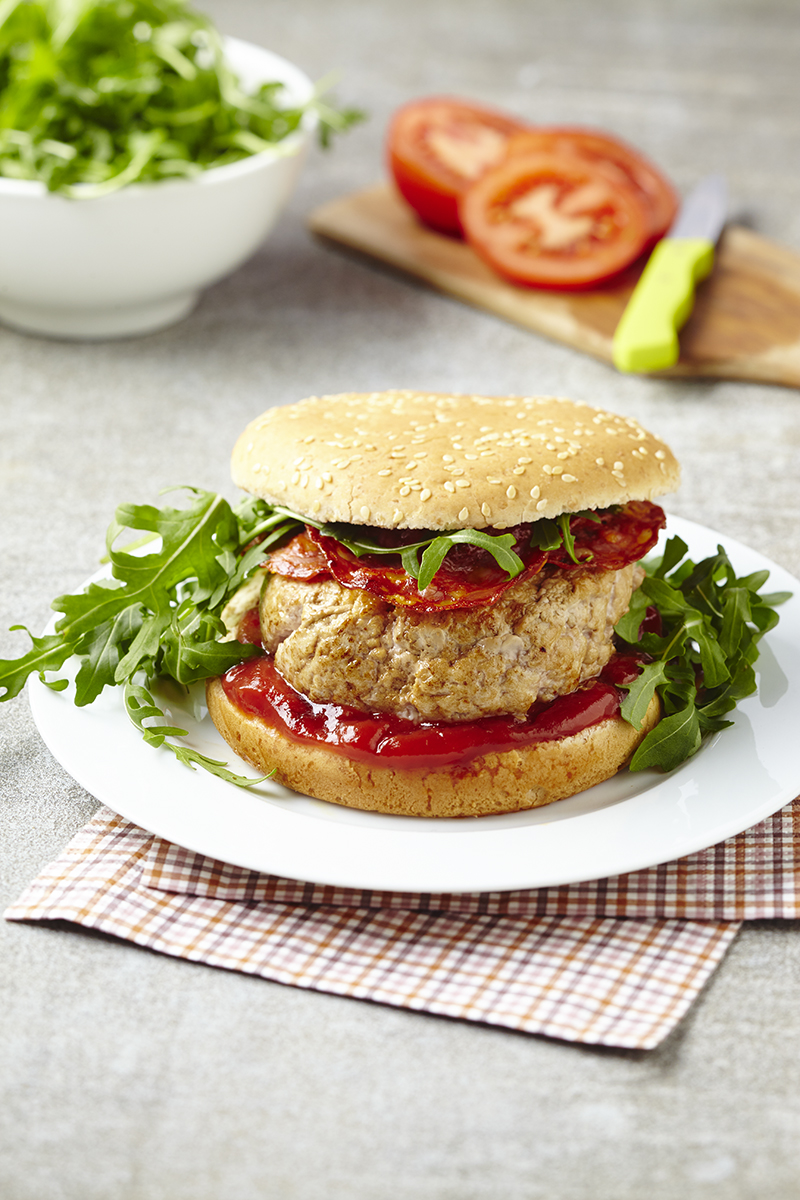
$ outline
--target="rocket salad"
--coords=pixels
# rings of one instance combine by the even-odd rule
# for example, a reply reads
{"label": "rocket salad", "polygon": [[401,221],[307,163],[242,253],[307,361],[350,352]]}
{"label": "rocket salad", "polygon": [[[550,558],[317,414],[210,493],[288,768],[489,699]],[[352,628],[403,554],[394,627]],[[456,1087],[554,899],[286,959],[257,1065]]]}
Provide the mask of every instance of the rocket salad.
{"label": "rocket salad", "polygon": [[332,132],[344,130],[363,116],[354,109],[336,110],[316,96],[305,105],[291,105],[280,82],[265,82],[253,93],[246,93],[225,59],[221,38],[209,20],[180,0],[0,0],[0,177],[42,181],[49,190],[89,199],[137,182],[186,177],[274,147],[299,127],[306,111],[317,113],[320,139],[326,146]]}
{"label": "rocket salad", "polygon": [[[188,765],[199,765],[234,783],[249,787],[254,780],[233,774],[222,764],[170,739],[186,732],[168,725],[144,683],[166,677],[184,687],[213,676],[259,652],[258,647],[224,639],[223,608],[246,580],[263,568],[272,549],[293,535],[306,519],[292,511],[249,496],[233,507],[219,494],[192,488],[186,508],[121,505],[107,534],[108,555],[113,577],[89,585],[82,594],[60,596],[52,605],[61,615],[52,634],[30,636],[31,648],[18,659],[0,661],[0,701],[16,696],[32,673],[56,691],[68,686],[67,679],[44,677],[58,672],[70,658],[78,661],[74,703],[86,706],[108,686],[124,686],[127,713],[151,745],[165,747]],[[660,561],[645,565],[647,575],[615,629],[623,650],[643,652],[645,665],[622,703],[621,716],[638,728],[654,692],[659,694],[665,715],[636,751],[630,767],[672,769],[698,751],[703,734],[726,727],[725,714],[756,688],[754,669],[760,638],[779,622],[775,607],[788,599],[788,593],[762,594],[768,571],[738,578],[724,550],[697,564],[686,558],[687,546],[673,537]],[[480,542],[511,575],[515,570],[503,537],[484,536]],[[116,550],[115,543],[126,529],[146,535]],[[447,541],[449,549],[462,541],[457,531],[430,541]],[[155,547],[144,554],[131,553],[152,540]],[[654,608],[659,613],[655,626],[647,611]],[[329,536],[342,531],[326,526]],[[372,545],[358,548],[372,554]]]}

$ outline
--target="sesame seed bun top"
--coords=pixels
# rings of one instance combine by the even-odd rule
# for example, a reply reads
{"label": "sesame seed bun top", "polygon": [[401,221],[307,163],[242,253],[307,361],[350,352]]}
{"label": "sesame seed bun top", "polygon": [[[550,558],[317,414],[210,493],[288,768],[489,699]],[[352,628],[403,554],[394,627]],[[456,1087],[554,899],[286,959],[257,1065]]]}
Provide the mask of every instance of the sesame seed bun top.
{"label": "sesame seed bun top", "polygon": [[669,448],[634,420],[567,399],[548,397],[501,397],[389,391],[313,397],[292,405],[270,409],[248,426],[236,443],[232,459],[233,480],[242,488],[272,503],[284,505],[315,520],[414,529],[501,528],[584,509],[603,508],[635,499],[650,499],[678,488],[680,467]]}

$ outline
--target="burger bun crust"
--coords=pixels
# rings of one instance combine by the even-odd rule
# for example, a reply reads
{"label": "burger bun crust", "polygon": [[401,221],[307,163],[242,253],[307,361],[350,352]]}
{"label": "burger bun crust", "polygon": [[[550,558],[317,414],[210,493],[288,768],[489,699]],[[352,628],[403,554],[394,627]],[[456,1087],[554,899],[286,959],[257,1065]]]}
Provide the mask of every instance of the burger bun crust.
{"label": "burger bun crust", "polygon": [[246,491],[319,522],[340,522],[384,528],[439,530],[502,528],[587,509],[599,509],[633,500],[649,500],[678,488],[680,467],[668,447],[634,420],[580,402],[547,396],[501,397],[401,391],[315,396],[291,405],[270,409],[252,422],[236,442],[232,459],[233,481]]}
{"label": "burger bun crust", "polygon": [[259,717],[245,713],[229,700],[218,677],[206,683],[208,711],[223,738],[243,760],[295,791],[344,806],[394,815],[441,818],[473,817],[527,810],[569,797],[615,775],[659,719],[660,705],[655,696],[638,731],[620,717],[610,718],[563,739],[483,755],[458,768],[399,770],[388,764],[378,767],[359,762],[322,744],[293,742]]}

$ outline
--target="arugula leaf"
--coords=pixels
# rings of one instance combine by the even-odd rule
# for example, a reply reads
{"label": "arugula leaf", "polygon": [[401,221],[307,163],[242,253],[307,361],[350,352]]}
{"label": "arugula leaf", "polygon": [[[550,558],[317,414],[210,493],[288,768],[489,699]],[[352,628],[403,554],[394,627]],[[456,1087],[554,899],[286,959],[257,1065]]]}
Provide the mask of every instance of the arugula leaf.
{"label": "arugula leaf", "polygon": [[142,608],[133,604],[83,636],[76,645],[75,652],[83,661],[76,677],[75,705],[82,706],[90,704],[99,696],[109,677],[114,678],[120,659],[122,649],[131,639],[135,640],[142,623]]}
{"label": "arugula leaf", "polygon": [[157,748],[163,747],[172,752],[179,761],[192,768],[199,765],[212,774],[239,787],[251,787],[268,779],[274,773],[254,779],[231,772],[225,762],[213,759],[190,747],[169,741],[171,737],[187,736],[186,730],[164,723],[145,725],[146,720],[165,717],[163,711],[156,705],[152,696],[145,687],[129,682],[125,688],[124,698],[126,710],[133,724],[140,730],[146,743]]}
{"label": "arugula leaf", "polygon": [[[558,516],[557,521],[565,550],[572,561],[577,564],[579,561],[576,554],[574,537],[571,531],[570,524],[570,513],[565,513]],[[587,560],[593,557],[590,552],[587,556]]]}
{"label": "arugula leaf", "polygon": [[[652,767],[670,771],[698,751],[704,733],[715,732],[732,724],[722,718],[757,687],[753,666],[758,656],[758,641],[780,619],[774,607],[788,599],[790,593],[759,594],[770,573],[762,570],[738,579],[725,550],[719,545],[716,554],[696,563],[685,557],[689,547],[679,538],[670,538],[660,563],[644,564],[648,574],[632,598],[629,611],[614,627],[623,648],[644,650],[652,659],[628,688],[620,714],[638,729],[653,694],[659,694],[664,715],[658,725],[644,738],[629,764],[632,771]],[[661,634],[640,631],[648,605],[656,606],[662,622]]]}
{"label": "arugula leaf", "polygon": [[489,535],[482,531],[470,529],[440,535],[432,540],[422,557],[418,577],[418,588],[421,593],[429,586],[449,550],[456,544],[471,544],[488,551],[510,578],[514,578],[524,570],[524,564],[514,550],[515,538],[513,534]]}
{"label": "arugula leaf", "polygon": [[701,736],[698,712],[694,704],[690,703],[683,709],[668,716],[664,716],[638,747],[631,760],[630,769],[635,771],[655,767],[665,771],[673,770],[699,749],[701,742]]}
{"label": "arugula leaf", "polygon": [[688,552],[688,546],[680,537],[674,536],[668,540],[661,561],[654,568],[652,573],[655,578],[662,578],[677,566]]}
{"label": "arugula leaf", "polygon": [[590,562],[593,556],[589,551],[583,560],[578,559],[575,548],[575,540],[571,530],[571,521],[573,517],[582,517],[599,524],[600,518],[596,512],[589,510],[583,510],[572,513],[563,513],[554,520],[545,518],[535,521],[532,527],[530,544],[543,551],[557,551],[563,547],[570,558],[577,566],[580,561]]}
{"label": "arugula leaf", "polygon": [[[399,555],[404,570],[417,581],[420,593],[427,588],[449,552],[456,544],[471,544],[488,551],[510,578],[514,578],[524,570],[524,563],[514,550],[515,538],[511,533],[493,535],[473,528],[431,534],[414,543],[399,547],[382,545],[370,536],[362,527],[330,523],[316,526],[324,536],[332,537],[358,557],[366,555]],[[420,561],[419,551],[423,551]]]}
{"label": "arugula leaf", "polygon": [[554,520],[545,518],[533,523],[531,535],[531,545],[543,551],[555,551],[561,548],[563,539],[561,526]]}
{"label": "arugula leaf", "polygon": [[659,684],[663,684],[667,682],[666,666],[663,660],[658,660],[644,665],[638,677],[628,687],[628,693],[622,703],[620,711],[623,718],[636,728],[640,729],[649,706]]}
{"label": "arugula leaf", "polygon": [[320,88],[306,105],[292,106],[284,99],[285,87],[279,82],[264,83],[254,94],[246,93],[225,59],[221,38],[207,17],[191,9],[185,0],[82,0],[65,5],[62,0],[4,0],[0,5],[0,176],[41,180],[50,190],[85,199],[102,196],[135,182],[188,177],[279,145],[300,125],[306,111],[316,111],[321,145],[365,117],[353,107],[339,110],[320,99]]}
{"label": "arugula leaf", "polygon": [[41,680],[54,690],[62,690],[69,685],[67,680],[49,681],[45,679],[45,671],[58,671],[74,652],[75,643],[64,639],[57,635],[33,636],[23,624],[10,626],[11,630],[24,630],[31,640],[32,648],[28,653],[15,660],[0,660],[0,687],[5,689],[0,700],[9,700],[19,694],[30,674],[38,673]]}
{"label": "arugula leaf", "polygon": [[628,610],[617,623],[615,630],[618,636],[624,641],[632,643],[639,641],[639,632],[646,615],[646,611],[650,604],[649,596],[640,587],[633,592]]}
{"label": "arugula leaf", "polygon": [[[190,501],[185,508],[120,505],[107,534],[107,550],[113,578],[90,583],[82,593],[60,596],[52,605],[60,615],[53,634],[31,638],[31,649],[16,660],[0,661],[0,688],[5,688],[4,700],[18,694],[30,674],[37,673],[51,688],[65,688],[68,680],[47,681],[45,672],[58,671],[71,656],[80,663],[75,682],[75,703],[81,707],[94,701],[105,687],[123,685],[129,689],[139,686],[136,678],[170,677],[183,687],[216,675],[259,651],[257,647],[221,640],[225,631],[220,612],[239,586],[262,565],[272,543],[299,527],[296,517],[248,496],[235,510],[220,494],[189,488]],[[183,761],[206,766],[219,775],[222,768],[185,747],[169,746]],[[115,542],[126,529],[148,534],[115,550]],[[157,736],[150,731],[145,740],[159,746],[171,732],[163,728]],[[143,715],[133,703],[127,706],[128,715]],[[130,553],[135,544],[148,552]]]}

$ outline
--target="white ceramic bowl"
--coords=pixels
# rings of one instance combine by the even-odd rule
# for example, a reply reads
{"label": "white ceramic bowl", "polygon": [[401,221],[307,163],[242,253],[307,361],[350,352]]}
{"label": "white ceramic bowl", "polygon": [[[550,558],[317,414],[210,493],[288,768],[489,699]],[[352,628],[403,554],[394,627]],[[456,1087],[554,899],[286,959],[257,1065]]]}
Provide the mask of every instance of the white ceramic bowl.
{"label": "white ceramic bowl", "polygon": [[[192,310],[201,289],[228,274],[250,257],[273,227],[296,182],[316,121],[315,113],[306,114],[300,127],[275,147],[231,164],[206,170],[193,178],[132,185],[98,199],[71,199],[49,192],[38,182],[0,178],[0,321],[27,332],[72,339],[110,338],[151,332],[180,320]],[[293,64],[253,44],[229,38],[225,40],[226,55],[247,91],[274,79],[286,84],[290,103],[306,102],[314,91],[311,81]]]}

